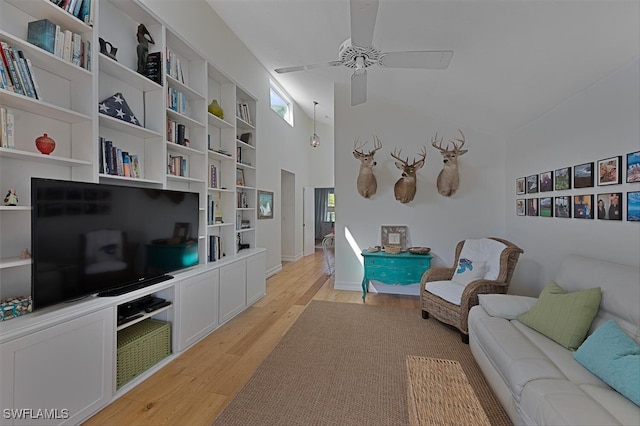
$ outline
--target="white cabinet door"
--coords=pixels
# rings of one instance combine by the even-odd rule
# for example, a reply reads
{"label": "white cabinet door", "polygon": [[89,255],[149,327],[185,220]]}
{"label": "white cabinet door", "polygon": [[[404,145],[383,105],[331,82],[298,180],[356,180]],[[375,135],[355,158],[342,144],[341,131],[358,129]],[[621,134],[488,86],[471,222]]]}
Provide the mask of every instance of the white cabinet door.
{"label": "white cabinet door", "polygon": [[224,323],[245,309],[246,305],[246,264],[245,260],[240,260],[221,267],[220,270],[220,280],[219,305],[220,309],[219,316],[219,320],[220,324]]}
{"label": "white cabinet door", "polygon": [[264,251],[248,258],[247,257],[246,264],[247,299],[247,306],[251,305],[261,298],[266,294],[265,261],[266,256]]}
{"label": "white cabinet door", "polygon": [[179,321],[180,327],[179,348],[180,352],[190,346],[215,329],[218,322],[218,302],[219,280],[219,271],[216,269],[200,275],[187,279],[180,283],[180,306]]}
{"label": "white cabinet door", "polygon": [[6,418],[3,410],[2,424],[26,425],[53,424],[78,424],[107,404],[111,399],[114,391],[115,313],[114,307],[97,311],[8,342],[0,346],[0,393],[2,397],[2,408],[18,409]]}

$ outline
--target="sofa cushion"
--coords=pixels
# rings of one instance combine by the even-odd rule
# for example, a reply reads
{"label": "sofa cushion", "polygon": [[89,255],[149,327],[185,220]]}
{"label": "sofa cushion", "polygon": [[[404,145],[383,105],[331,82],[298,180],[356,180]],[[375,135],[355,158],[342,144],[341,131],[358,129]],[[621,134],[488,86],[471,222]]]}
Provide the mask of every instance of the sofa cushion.
{"label": "sofa cushion", "polygon": [[640,346],[634,341],[619,327],[615,321],[610,320],[598,327],[584,342],[573,355],[576,360],[590,371],[636,404],[640,406]]}
{"label": "sofa cushion", "polygon": [[501,294],[478,294],[479,303],[489,315],[507,319],[516,319],[518,315],[526,312],[531,309],[537,300],[536,298],[524,296]]}
{"label": "sofa cushion", "polygon": [[575,351],[584,340],[591,324],[597,313],[602,294],[599,287],[569,293],[552,281],[543,290],[534,306],[527,312],[517,317],[519,321],[541,333],[565,347]]}
{"label": "sofa cushion", "polygon": [[454,274],[451,280],[461,285],[466,286],[471,282],[480,279],[484,277],[486,268],[486,262],[479,261],[475,261],[465,258],[460,258]]}
{"label": "sofa cushion", "polygon": [[457,283],[453,281],[434,281],[425,283],[425,290],[451,303],[459,306],[461,302],[461,297],[464,290],[465,286]]}

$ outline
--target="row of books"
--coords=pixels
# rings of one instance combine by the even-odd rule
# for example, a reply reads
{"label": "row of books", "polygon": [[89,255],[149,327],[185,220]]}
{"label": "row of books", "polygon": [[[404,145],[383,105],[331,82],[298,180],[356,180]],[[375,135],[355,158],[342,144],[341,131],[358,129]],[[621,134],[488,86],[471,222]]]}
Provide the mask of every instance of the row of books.
{"label": "row of books", "polygon": [[169,48],[167,46],[166,59],[167,57],[166,66],[166,73],[170,76],[174,78],[182,83],[185,83],[184,78],[181,61],[179,56]]}
{"label": "row of books", "polygon": [[248,208],[248,202],[247,193],[243,191],[239,191],[238,193],[237,191],[237,208]]}
{"label": "row of books", "polygon": [[15,148],[14,135],[14,126],[15,120],[13,110],[4,107],[0,107],[0,147],[7,148]]}
{"label": "row of books", "polygon": [[252,124],[250,111],[249,106],[247,103],[238,103],[237,106],[237,117],[246,122],[247,123]]}
{"label": "row of books", "polygon": [[95,0],[50,0],[50,1],[80,20],[93,27],[94,14],[95,6]]}
{"label": "row of books", "polygon": [[211,225],[223,223],[222,212],[220,205],[220,199],[215,199],[212,194],[208,194],[207,199],[207,224]]}
{"label": "row of books", "polygon": [[138,155],[132,154],[113,145],[113,141],[100,137],[100,156],[99,161],[100,173],[104,174],[136,178],[141,178],[141,169]]}
{"label": "row of books", "polygon": [[189,128],[182,124],[168,118],[167,121],[167,140],[174,143],[185,146],[189,146]]}
{"label": "row of books", "polygon": [[223,256],[222,245],[221,237],[214,235],[209,236],[209,240],[208,261],[213,262],[219,259]]}
{"label": "row of books", "polygon": [[40,99],[40,89],[37,83],[30,59],[25,57],[24,52],[5,42],[0,42],[2,48],[0,52],[2,59],[0,62],[0,88],[36,99]]}
{"label": "row of books", "polygon": [[82,36],[67,29],[63,29],[58,25],[48,19],[40,19],[40,20],[29,22],[27,32],[27,41],[32,44],[62,59],[75,65],[91,71],[91,40],[83,40]]}
{"label": "row of books", "polygon": [[189,103],[186,95],[174,88],[168,86],[167,91],[167,104],[169,108],[181,114],[185,114],[189,108]]}
{"label": "row of books", "polygon": [[176,176],[187,177],[189,173],[188,172],[188,157],[179,155],[174,155],[168,152],[167,173],[170,175]]}

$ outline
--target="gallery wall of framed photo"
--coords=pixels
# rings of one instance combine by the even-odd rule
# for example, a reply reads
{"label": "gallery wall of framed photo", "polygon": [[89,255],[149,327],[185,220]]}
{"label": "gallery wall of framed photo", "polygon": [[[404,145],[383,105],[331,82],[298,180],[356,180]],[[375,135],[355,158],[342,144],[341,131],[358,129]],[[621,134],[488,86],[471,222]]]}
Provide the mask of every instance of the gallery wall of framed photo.
{"label": "gallery wall of framed photo", "polygon": [[[596,161],[583,163],[520,177],[516,179],[516,216],[533,216],[580,219],[592,219],[616,221],[640,222],[640,184],[637,190],[622,190],[617,186],[626,183],[640,183],[640,151],[610,157]],[[577,190],[569,194],[564,191]]]}

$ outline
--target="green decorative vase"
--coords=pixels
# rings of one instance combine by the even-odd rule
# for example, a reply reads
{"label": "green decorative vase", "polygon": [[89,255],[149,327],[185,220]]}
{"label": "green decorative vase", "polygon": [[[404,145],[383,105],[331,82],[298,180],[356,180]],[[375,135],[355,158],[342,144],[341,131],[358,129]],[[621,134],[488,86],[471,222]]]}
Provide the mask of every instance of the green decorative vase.
{"label": "green decorative vase", "polygon": [[223,110],[218,103],[218,102],[215,98],[208,106],[208,112],[212,114],[221,119],[225,118],[224,117],[224,113]]}

